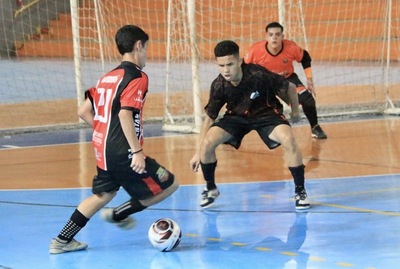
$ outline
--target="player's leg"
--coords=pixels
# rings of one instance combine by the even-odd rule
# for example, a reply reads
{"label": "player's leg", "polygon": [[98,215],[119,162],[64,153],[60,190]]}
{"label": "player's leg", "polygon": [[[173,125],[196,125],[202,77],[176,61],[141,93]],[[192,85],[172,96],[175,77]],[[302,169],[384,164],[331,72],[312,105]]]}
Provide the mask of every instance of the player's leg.
{"label": "player's leg", "polygon": [[119,186],[109,181],[109,177],[107,175],[103,177],[99,175],[94,177],[92,190],[94,194],[82,201],[72,214],[70,218],[65,225],[56,238],[52,239],[49,252],[52,254],[57,254],[85,249],[87,248],[87,244],[74,240],[75,235],[85,226],[92,216],[96,213],[114,198],[119,188]]}
{"label": "player's leg", "polygon": [[303,90],[299,92],[298,99],[299,97],[299,103],[302,105],[303,111],[307,118],[309,122],[311,127],[312,137],[319,139],[325,139],[328,137],[327,136],[318,123],[318,119],[316,105],[315,100],[311,93],[305,89],[303,89]]}
{"label": "player's leg", "polygon": [[270,139],[279,143],[284,147],[284,153],[285,159],[289,167],[296,167],[302,165],[302,156],[294,136],[291,129],[290,125],[284,124],[278,124],[272,131],[269,136]]}
{"label": "player's leg", "polygon": [[220,194],[215,181],[215,173],[217,165],[217,160],[215,151],[218,146],[224,143],[233,137],[225,130],[218,126],[212,126],[208,131],[205,137],[202,142],[200,152],[200,163],[201,169],[206,185],[202,193],[202,198],[200,204],[201,207],[206,208],[210,207],[214,203],[216,199]]}
{"label": "player's leg", "polygon": [[102,210],[102,218],[109,222],[114,224],[123,229],[130,229],[134,227],[135,221],[129,216],[141,211],[152,205],[159,203],[168,197],[178,189],[179,185],[173,174],[162,166],[155,160],[149,157],[146,157],[146,174],[137,174],[131,169],[124,171],[118,171],[116,175],[120,184],[128,193],[132,198],[116,208],[110,208]]}
{"label": "player's leg", "polygon": [[203,139],[200,151],[200,163],[202,170],[203,176],[206,182],[206,186],[202,194],[202,199],[200,203],[200,207],[207,208],[213,204],[219,195],[219,191],[215,182],[215,172],[217,165],[217,161],[215,153],[216,148],[221,144],[228,144],[237,149],[239,148],[244,135],[251,131],[251,126],[248,119],[231,115],[225,116],[213,124],[207,133],[205,138]]}
{"label": "player's leg", "polygon": [[296,73],[294,73],[286,79],[295,84],[298,95],[299,100],[299,104],[301,104],[303,111],[310,124],[311,128],[312,137],[319,139],[324,139],[328,138],[318,123],[318,118],[317,114],[315,98],[307,89],[303,84],[298,77]]}
{"label": "player's leg", "polygon": [[295,187],[295,191],[296,209],[302,210],[303,209],[308,209],[310,205],[307,198],[307,194],[305,188],[305,175],[303,162],[301,153],[293,134],[290,126],[286,124],[281,124],[276,126],[270,134],[268,138],[279,143],[284,147],[284,153],[285,159],[288,165],[294,181]]}

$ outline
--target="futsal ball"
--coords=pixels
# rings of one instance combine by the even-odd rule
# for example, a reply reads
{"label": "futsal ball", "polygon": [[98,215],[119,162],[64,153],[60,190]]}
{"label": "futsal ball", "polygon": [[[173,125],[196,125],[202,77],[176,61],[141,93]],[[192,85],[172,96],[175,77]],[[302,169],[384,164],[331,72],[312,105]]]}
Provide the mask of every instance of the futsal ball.
{"label": "futsal ball", "polygon": [[152,245],[156,248],[163,252],[167,252],[172,250],[178,246],[181,240],[182,233],[180,227],[174,220],[167,218],[161,218],[151,224],[148,233],[148,237]]}

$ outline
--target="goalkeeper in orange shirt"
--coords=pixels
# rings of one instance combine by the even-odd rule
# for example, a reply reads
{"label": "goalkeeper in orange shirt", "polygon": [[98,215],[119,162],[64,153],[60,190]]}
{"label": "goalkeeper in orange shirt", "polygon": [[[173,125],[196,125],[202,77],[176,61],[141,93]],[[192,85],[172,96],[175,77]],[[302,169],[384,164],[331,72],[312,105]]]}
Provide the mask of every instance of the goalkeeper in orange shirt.
{"label": "goalkeeper in orange shirt", "polygon": [[[277,22],[271,22],[266,27],[267,38],[252,45],[245,55],[244,60],[247,63],[254,63],[262,66],[275,73],[282,75],[289,81],[296,84],[299,102],[302,105],[303,111],[309,121],[311,128],[311,136],[318,139],[326,139],[327,136],[318,123],[318,119],[314,95],[316,95],[315,89],[313,83],[311,65],[311,58],[308,52],[300,47],[295,42],[285,39],[284,40],[283,26]],[[303,85],[296,73],[294,71],[293,61],[301,63],[307,79],[307,87]],[[285,103],[289,102],[288,98],[282,98]]]}

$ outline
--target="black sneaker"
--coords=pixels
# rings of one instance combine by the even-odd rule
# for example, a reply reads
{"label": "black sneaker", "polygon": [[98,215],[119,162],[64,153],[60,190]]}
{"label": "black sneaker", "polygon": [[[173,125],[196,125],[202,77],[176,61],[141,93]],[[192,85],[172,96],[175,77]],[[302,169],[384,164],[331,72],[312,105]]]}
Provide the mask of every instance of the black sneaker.
{"label": "black sneaker", "polygon": [[297,193],[296,193],[294,197],[295,201],[295,206],[296,210],[305,210],[310,208],[310,204],[308,200],[306,190],[304,189]]}
{"label": "black sneaker", "polygon": [[319,139],[327,139],[327,135],[325,133],[319,125],[317,125],[312,128],[311,136],[314,138]]}

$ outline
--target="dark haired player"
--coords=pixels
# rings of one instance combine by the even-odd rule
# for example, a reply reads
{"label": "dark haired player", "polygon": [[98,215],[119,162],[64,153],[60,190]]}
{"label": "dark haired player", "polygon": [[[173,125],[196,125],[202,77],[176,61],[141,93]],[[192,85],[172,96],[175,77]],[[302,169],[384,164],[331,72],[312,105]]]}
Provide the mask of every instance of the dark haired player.
{"label": "dark haired player", "polygon": [[[311,136],[318,139],[326,139],[327,136],[318,123],[316,105],[314,97],[316,94],[313,82],[311,64],[311,58],[308,52],[300,47],[295,42],[285,39],[284,40],[283,26],[277,22],[272,22],[266,26],[265,30],[267,34],[266,40],[257,42],[249,49],[244,58],[245,62],[258,64],[273,72],[283,76],[296,85],[298,94],[299,103],[302,105],[303,111],[309,122],[311,129]],[[301,63],[307,79],[307,87],[304,86],[294,71],[293,61]],[[289,100],[284,95],[281,99],[286,103],[289,104]]]}
{"label": "dark haired player", "polygon": [[[243,59],[239,57],[239,46],[233,41],[228,40],[218,43],[214,50],[216,61],[220,74],[212,83],[209,100],[205,108],[206,116],[199,135],[198,148],[195,154],[190,161],[191,168],[196,172],[200,165],[207,187],[203,190],[200,206],[204,208],[211,206],[220,194],[215,182],[215,171],[217,166],[216,149],[221,143],[229,144],[238,149],[244,136],[252,130],[257,131],[260,137],[270,150],[280,145],[284,147],[286,162],[293,177],[295,185],[295,206],[299,211],[310,208],[305,188],[304,167],[302,160],[302,156],[294,137],[289,123],[281,112],[282,105],[276,96],[288,95],[292,109],[292,121],[299,120],[298,100],[295,85],[288,82],[285,78],[270,71],[259,65],[243,63]],[[220,110],[226,105],[226,111],[222,118],[217,120]]]}
{"label": "dark haired player", "polygon": [[93,178],[92,195],[80,203],[56,238],[51,241],[49,253],[56,254],[87,249],[87,244],[76,241],[74,237],[86,224],[92,216],[113,199],[120,187],[124,188],[131,197],[131,199],[118,207],[103,209],[102,214],[103,219],[123,229],[132,229],[135,223],[130,215],[143,210],[150,206],[160,202],[172,194],[178,187],[178,182],[174,179],[174,175],[144,153],[143,148],[143,136],[142,111],[148,89],[148,77],[142,70],[146,63],[147,55],[148,35],[139,27],[132,25],[126,25],[118,30],[115,37],[116,44],[122,57],[120,65],[100,78],[95,88],[91,88],[86,94],[87,98],[78,111],[80,117],[93,127],[93,133],[92,142],[97,163],[97,175]]}

